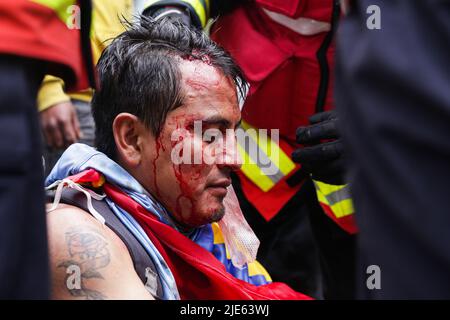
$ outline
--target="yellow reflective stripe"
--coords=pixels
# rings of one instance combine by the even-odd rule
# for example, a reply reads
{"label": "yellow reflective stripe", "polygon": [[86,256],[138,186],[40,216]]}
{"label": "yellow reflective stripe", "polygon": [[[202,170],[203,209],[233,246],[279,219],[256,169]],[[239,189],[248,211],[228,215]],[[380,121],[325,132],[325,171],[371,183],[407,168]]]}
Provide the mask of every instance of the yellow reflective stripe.
{"label": "yellow reflective stripe", "polygon": [[[246,122],[242,119],[241,126],[257,143],[259,149],[264,151],[264,152],[270,159],[280,170],[285,176],[295,169],[295,164],[285,152],[280,148],[278,144],[272,142],[272,140],[267,136],[257,135],[257,129],[251,126]],[[248,129],[254,129],[254,131]]]}
{"label": "yellow reflective stripe", "polygon": [[244,121],[241,121],[241,128],[245,130],[245,134],[253,141],[248,141],[251,143],[256,143],[257,155],[265,155],[272,165],[279,170],[278,174],[269,177],[265,174],[265,170],[259,166],[257,162],[248,155],[248,151],[244,149],[245,146],[238,144],[239,151],[243,160],[243,164],[241,169],[244,174],[262,190],[266,193],[268,191],[285,176],[292,172],[295,168],[295,164],[285,152],[280,148],[278,144],[274,142],[266,135],[259,135],[256,128],[253,127]]}
{"label": "yellow reflective stripe", "polygon": [[325,197],[320,191],[316,190],[318,201],[325,204],[330,207],[333,213],[336,218],[341,218],[350,215],[354,213],[354,209],[352,200],[351,199],[347,199],[339,202],[332,205],[330,205]]}
{"label": "yellow reflective stripe", "polygon": [[270,190],[275,184],[270,178],[263,173],[256,163],[251,163],[250,156],[246,152],[242,146],[238,144],[238,149],[243,163],[241,167],[241,171],[254,183],[263,191],[266,192]]}
{"label": "yellow reflective stripe", "polygon": [[318,183],[322,186],[323,191],[324,190],[325,190],[326,194],[330,194],[330,193],[344,189],[348,187],[348,185],[336,185],[326,184],[322,182],[318,181],[315,182]]}
{"label": "yellow reflective stripe", "polygon": [[354,209],[348,185],[333,185],[314,180],[318,201],[325,204],[330,207],[332,211],[336,218],[341,218],[350,215],[354,213]]}
{"label": "yellow reflective stripe", "polygon": [[[209,7],[209,2],[208,0],[205,2],[206,6],[203,4],[201,0],[178,0],[191,6],[197,14],[200,20],[202,27],[205,27],[207,22]],[[148,8],[152,5],[156,4],[161,1],[159,0],[149,0],[145,3],[144,8]]]}
{"label": "yellow reflective stripe", "polygon": [[346,199],[351,199],[350,190],[349,186],[347,185],[333,185],[314,180],[314,184],[317,191],[318,189],[325,197],[328,203],[331,205]]}
{"label": "yellow reflective stripe", "polygon": [[264,151],[258,143],[258,135],[256,129],[252,128],[245,131],[245,136],[238,136],[237,139],[238,143],[248,155],[249,164],[255,164],[260,168],[261,174],[266,176],[275,184],[281,180],[285,176],[281,171],[269,157]]}
{"label": "yellow reflective stripe", "polygon": [[[214,244],[225,244],[224,238],[219,226],[218,223],[215,222],[211,224],[213,232],[213,238]],[[228,250],[226,245],[224,245],[227,259],[231,259],[231,257]]]}
{"label": "yellow reflective stripe", "polygon": [[30,0],[33,2],[38,3],[44,6],[48,7],[56,12],[57,16],[62,20],[65,25],[68,19],[72,14],[72,12],[67,10],[69,7],[76,4],[76,0]]}
{"label": "yellow reflective stripe", "polygon": [[350,215],[354,213],[354,209],[352,199],[347,199],[330,206],[332,210],[334,215],[338,218],[341,218]]}
{"label": "yellow reflective stripe", "polygon": [[[271,156],[271,158],[275,164],[285,176],[287,175],[295,169],[295,165],[294,163],[286,153],[277,145],[275,146],[279,149],[278,153],[278,157],[272,158]],[[269,138],[268,137],[270,145],[272,146],[276,144],[272,143]]]}
{"label": "yellow reflective stripe", "polygon": [[265,277],[266,280],[272,282],[272,279],[267,271],[259,262],[255,260],[254,262],[248,263],[248,270],[249,276],[261,275]]}
{"label": "yellow reflective stripe", "polygon": [[317,196],[319,202],[324,203],[328,205],[329,205],[327,200],[326,199],[324,195],[320,190],[316,188],[316,192]]}
{"label": "yellow reflective stripe", "polygon": [[315,185],[321,190],[321,192],[327,195],[331,193],[348,187],[348,185],[333,185],[325,183],[320,181],[314,180]]}
{"label": "yellow reflective stripe", "polygon": [[295,169],[295,165],[293,161],[286,154],[276,143],[272,143],[272,141],[269,136],[263,136],[256,134],[254,134],[258,131],[243,120],[242,119],[241,126],[246,130],[251,129],[255,129],[255,131],[252,130],[248,131],[251,136],[257,143],[259,149],[264,151],[264,152],[270,159],[280,170],[285,176]]}

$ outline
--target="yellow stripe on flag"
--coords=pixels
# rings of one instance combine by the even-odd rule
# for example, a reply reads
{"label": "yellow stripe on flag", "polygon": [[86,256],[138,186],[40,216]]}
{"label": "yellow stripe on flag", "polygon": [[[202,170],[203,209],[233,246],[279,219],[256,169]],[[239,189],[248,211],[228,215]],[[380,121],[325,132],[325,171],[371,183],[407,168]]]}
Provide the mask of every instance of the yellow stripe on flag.
{"label": "yellow stripe on flag", "polygon": [[264,276],[267,281],[272,282],[272,279],[267,271],[258,261],[253,261],[255,262],[248,263],[248,268],[249,276],[261,275]]}
{"label": "yellow stripe on flag", "polygon": [[211,224],[213,232],[213,238],[214,244],[224,244],[226,255],[227,259],[231,259],[231,257],[227,249],[227,247],[224,240],[223,235],[218,224],[218,223],[215,222]]}

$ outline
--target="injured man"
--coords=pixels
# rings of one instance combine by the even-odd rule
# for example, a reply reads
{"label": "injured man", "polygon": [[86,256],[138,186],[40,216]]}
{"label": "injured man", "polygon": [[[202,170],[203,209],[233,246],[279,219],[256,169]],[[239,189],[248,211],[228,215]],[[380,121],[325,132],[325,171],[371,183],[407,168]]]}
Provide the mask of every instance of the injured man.
{"label": "injured man", "polygon": [[80,144],[74,144],[64,153],[46,180],[48,196],[47,214],[53,298],[60,299],[309,299],[282,283],[273,282],[264,268],[255,260],[258,241],[244,219],[231,186],[230,173],[240,167],[241,161],[237,152],[236,133],[240,120],[239,100],[245,95],[246,83],[239,68],[228,54],[200,31],[192,30],[180,23],[164,19],[156,21],[141,17],[141,22],[131,25],[106,48],[98,63],[100,89],[95,93],[92,105],[96,128],[96,149]]}

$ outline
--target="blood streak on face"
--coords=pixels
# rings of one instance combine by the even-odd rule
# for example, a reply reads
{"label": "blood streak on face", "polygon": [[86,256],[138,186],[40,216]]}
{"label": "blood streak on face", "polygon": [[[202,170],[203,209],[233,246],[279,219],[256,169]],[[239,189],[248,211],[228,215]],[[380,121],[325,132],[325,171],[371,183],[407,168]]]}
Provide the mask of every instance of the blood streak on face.
{"label": "blood streak on face", "polygon": [[[180,60],[180,68],[182,79],[182,86],[183,102],[182,106],[169,112],[159,137],[154,142],[148,144],[155,146],[146,157],[145,163],[149,163],[153,167],[151,180],[145,185],[168,210],[180,224],[190,227],[195,227],[218,220],[222,217],[224,212],[223,201],[230,183],[230,172],[239,168],[240,164],[236,162],[222,162],[214,160],[216,156],[227,159],[235,159],[234,155],[237,151],[235,144],[227,145],[221,152],[213,153],[213,161],[206,164],[203,160],[203,151],[211,142],[205,141],[202,134],[195,133],[194,126],[195,121],[201,121],[203,130],[216,129],[225,133],[226,129],[233,130],[240,120],[240,114],[235,86],[233,81],[224,75],[214,67],[201,61]],[[185,147],[177,154],[184,159],[191,159],[182,163],[174,163],[171,152],[176,149],[180,141]],[[173,132],[180,129],[182,133],[173,141]]]}
{"label": "blood streak on face", "polygon": [[157,165],[156,163],[160,155],[160,150],[162,146],[160,139],[161,138],[157,138],[155,142],[156,144],[156,156],[153,161],[152,165],[153,165],[154,186],[154,187],[157,198],[161,196],[160,193],[157,180],[158,175],[157,174]]}

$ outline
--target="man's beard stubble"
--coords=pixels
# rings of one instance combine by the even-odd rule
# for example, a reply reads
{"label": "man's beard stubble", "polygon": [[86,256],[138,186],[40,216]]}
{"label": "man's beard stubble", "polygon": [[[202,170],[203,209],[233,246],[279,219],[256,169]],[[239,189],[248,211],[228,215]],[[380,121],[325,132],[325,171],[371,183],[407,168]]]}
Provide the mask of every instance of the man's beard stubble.
{"label": "man's beard stubble", "polygon": [[225,208],[223,204],[221,204],[221,207],[213,213],[210,217],[210,223],[217,222],[221,220],[224,217],[225,213]]}

